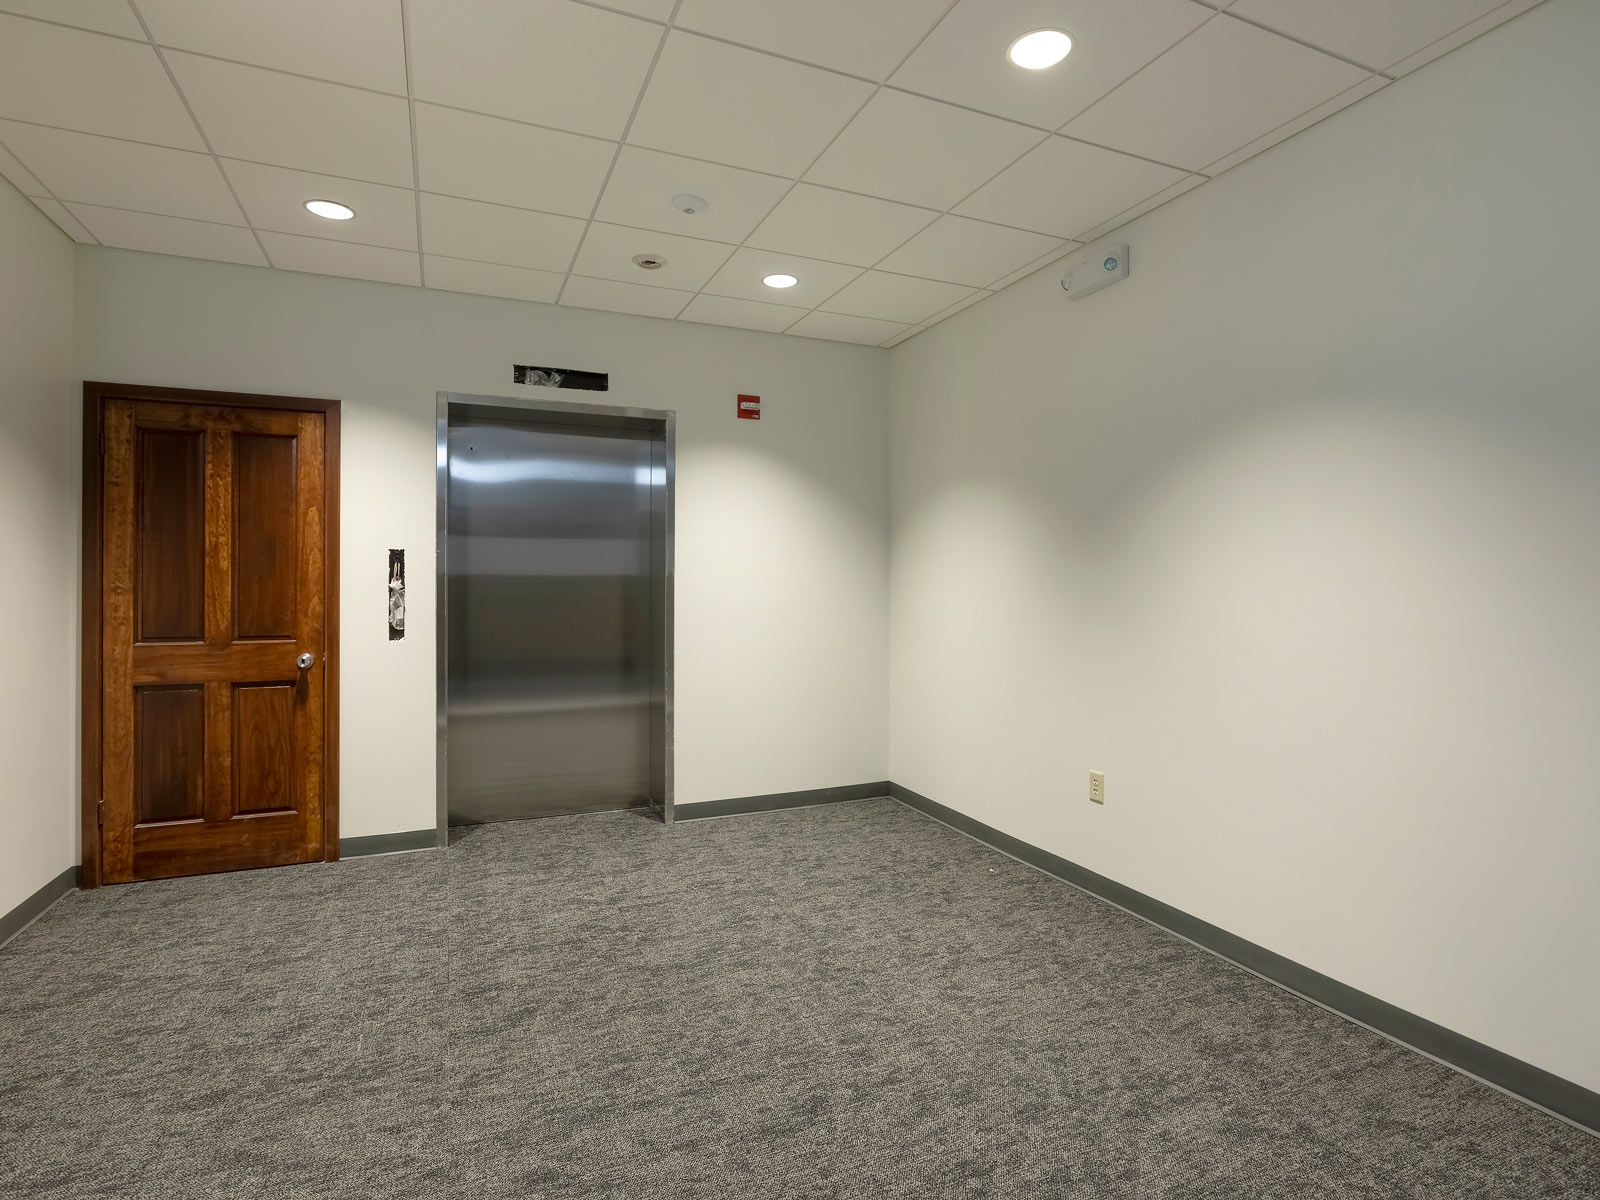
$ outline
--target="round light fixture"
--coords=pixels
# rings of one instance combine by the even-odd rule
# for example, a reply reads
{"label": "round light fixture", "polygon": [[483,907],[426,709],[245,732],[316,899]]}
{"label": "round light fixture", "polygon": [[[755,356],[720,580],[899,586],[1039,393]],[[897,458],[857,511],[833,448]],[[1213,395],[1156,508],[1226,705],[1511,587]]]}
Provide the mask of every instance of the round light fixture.
{"label": "round light fixture", "polygon": [[313,214],[326,219],[340,221],[349,220],[355,217],[355,211],[348,206],[334,201],[319,199],[306,201],[304,207]]}
{"label": "round light fixture", "polygon": [[1030,32],[1016,39],[1009,47],[1008,56],[1015,65],[1030,70],[1041,70],[1055,65],[1063,60],[1072,48],[1072,38],[1063,31],[1046,29]]}
{"label": "round light fixture", "polygon": [[795,286],[799,281],[794,275],[778,273],[766,276],[763,280],[764,285],[777,289],[785,289]]}
{"label": "round light fixture", "polygon": [[642,269],[652,271],[662,269],[666,264],[666,259],[660,255],[647,253],[633,256],[632,262]]}
{"label": "round light fixture", "polygon": [[701,196],[691,193],[679,193],[672,198],[672,205],[686,215],[695,215],[704,211],[708,206],[708,202]]}

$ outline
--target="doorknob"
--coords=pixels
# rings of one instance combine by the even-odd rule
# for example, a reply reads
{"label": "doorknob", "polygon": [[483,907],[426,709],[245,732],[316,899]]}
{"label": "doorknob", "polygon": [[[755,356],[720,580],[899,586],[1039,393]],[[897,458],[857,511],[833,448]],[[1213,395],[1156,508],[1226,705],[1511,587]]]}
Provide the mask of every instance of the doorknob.
{"label": "doorknob", "polygon": [[308,652],[300,654],[297,659],[297,666],[303,670],[311,668],[314,662],[314,655]]}

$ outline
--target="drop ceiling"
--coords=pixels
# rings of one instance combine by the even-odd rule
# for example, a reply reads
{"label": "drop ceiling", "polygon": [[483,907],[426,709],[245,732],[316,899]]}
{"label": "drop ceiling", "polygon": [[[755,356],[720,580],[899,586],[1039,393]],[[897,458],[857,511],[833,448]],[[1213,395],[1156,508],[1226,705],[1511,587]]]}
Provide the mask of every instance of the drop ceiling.
{"label": "drop ceiling", "polygon": [[[607,0],[0,0],[0,171],[77,242],[876,345],[894,345],[1369,94],[1540,2],[1510,0]],[[1011,40],[1039,27],[1065,29],[1075,41],[1067,60],[1042,72],[1022,71],[1005,58]],[[334,224],[303,209],[315,197],[354,207],[356,219]],[[670,202],[685,191],[705,197],[707,210],[688,216]],[[784,292],[760,282],[779,271],[801,281]],[[639,254],[666,260],[653,272],[634,265]]]}

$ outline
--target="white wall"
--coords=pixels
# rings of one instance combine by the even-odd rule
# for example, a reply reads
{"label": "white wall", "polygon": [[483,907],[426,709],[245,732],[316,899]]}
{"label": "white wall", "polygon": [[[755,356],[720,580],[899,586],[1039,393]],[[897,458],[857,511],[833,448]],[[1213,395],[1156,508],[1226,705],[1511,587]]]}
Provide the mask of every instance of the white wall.
{"label": "white wall", "polygon": [[[862,782],[886,777],[887,353],[875,349],[683,323],[95,248],[79,248],[77,354],[83,379],[337,398],[343,401],[341,803],[343,837],[431,827],[434,821],[434,429],[437,391],[572,398],[677,411],[676,798],[680,803]],[[510,382],[515,362],[608,370],[612,389],[603,396],[520,388]],[[388,547],[408,548],[410,629],[402,642],[387,641],[385,580]],[[738,392],[764,396],[761,422],[734,419]]]}
{"label": "white wall", "polygon": [[[1600,4],[1556,0],[1128,227],[1131,279],[1076,303],[1047,269],[892,352],[891,779],[1362,989],[1589,1087],[1600,1087],[1600,940],[1600,308],[1600,156],[1595,152]],[[1086,802],[1089,770],[1107,772],[1107,806]]]}
{"label": "white wall", "polygon": [[6,684],[0,699],[0,912],[6,913],[77,861],[77,589],[79,484],[77,471],[79,410],[72,373],[73,247],[67,237],[5,181],[0,179],[0,557],[5,585],[0,590],[0,626],[5,629]]}

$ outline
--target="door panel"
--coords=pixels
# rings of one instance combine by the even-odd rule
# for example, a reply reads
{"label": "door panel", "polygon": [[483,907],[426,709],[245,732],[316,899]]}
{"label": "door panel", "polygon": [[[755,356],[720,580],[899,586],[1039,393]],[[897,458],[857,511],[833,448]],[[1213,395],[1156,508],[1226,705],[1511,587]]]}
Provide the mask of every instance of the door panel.
{"label": "door panel", "polygon": [[296,806],[295,685],[294,681],[233,686],[233,765],[237,814],[251,814],[294,810]]}
{"label": "door panel", "polygon": [[134,708],[136,768],[134,807],[138,825],[204,818],[203,762],[205,723],[205,698],[203,686],[157,686],[136,688]]}
{"label": "door panel", "polygon": [[294,509],[275,498],[293,494],[296,481],[296,438],[247,435],[234,438],[235,539],[234,589],[238,638],[293,637],[297,615],[298,550]]}
{"label": "door panel", "polygon": [[[323,858],[326,700],[324,416],[320,414],[109,398],[104,405],[101,628],[101,876],[111,882],[308,861]],[[315,656],[309,670],[295,663],[304,651]]]}
{"label": "door panel", "polygon": [[137,546],[139,573],[138,636],[141,641],[200,639],[204,636],[204,606],[205,438],[201,432],[141,430],[138,436],[138,480],[139,496]]}

